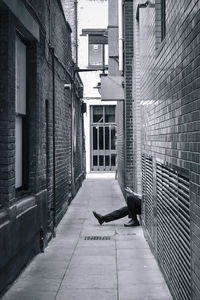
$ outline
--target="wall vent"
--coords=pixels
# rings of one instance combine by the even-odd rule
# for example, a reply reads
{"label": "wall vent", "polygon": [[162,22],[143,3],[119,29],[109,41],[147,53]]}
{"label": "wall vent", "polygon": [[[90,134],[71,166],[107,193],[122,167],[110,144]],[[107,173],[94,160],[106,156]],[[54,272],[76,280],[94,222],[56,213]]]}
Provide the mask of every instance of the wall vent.
{"label": "wall vent", "polygon": [[164,165],[157,163],[156,166],[157,190],[157,246],[158,258],[167,280],[171,291],[176,299],[186,300],[191,299],[191,263],[190,218],[189,184],[189,179],[178,172],[171,169]]}
{"label": "wall vent", "polygon": [[145,227],[147,230],[151,239],[152,244],[155,246],[155,230],[156,232],[155,223],[155,219],[154,217],[155,213],[154,209],[153,192],[153,164],[152,157],[142,155],[142,179],[143,199],[144,199],[143,206],[144,217]]}
{"label": "wall vent", "polygon": [[170,166],[157,162],[153,163],[152,157],[143,154],[142,159],[142,177],[143,199],[144,199],[142,208],[144,225],[150,242],[157,253],[157,257],[164,274],[169,287],[174,298],[178,300],[186,300],[191,299],[191,239],[190,216],[189,178],[189,177],[186,171],[171,165]]}

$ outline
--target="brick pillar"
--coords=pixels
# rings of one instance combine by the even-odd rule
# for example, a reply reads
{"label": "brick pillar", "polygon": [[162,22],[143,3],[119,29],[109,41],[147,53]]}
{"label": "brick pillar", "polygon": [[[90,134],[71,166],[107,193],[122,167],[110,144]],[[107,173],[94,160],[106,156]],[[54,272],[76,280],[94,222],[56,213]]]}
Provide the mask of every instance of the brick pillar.
{"label": "brick pillar", "polygon": [[1,35],[0,44],[0,79],[1,77],[0,86],[0,153],[0,204],[3,207],[8,206],[9,201],[13,200],[15,196],[14,163],[15,141],[15,118],[14,120],[15,104],[14,100],[15,92],[15,82],[14,78],[15,74],[15,67],[14,58],[15,44],[13,43],[11,38],[14,33],[8,23],[9,17],[9,13],[3,10],[0,15],[0,37]]}
{"label": "brick pillar", "polygon": [[125,0],[124,3],[124,49],[125,53],[124,58],[124,65],[125,99],[125,153],[126,151],[125,158],[125,184],[133,188],[133,126],[132,103],[132,71],[133,49],[133,0]]}

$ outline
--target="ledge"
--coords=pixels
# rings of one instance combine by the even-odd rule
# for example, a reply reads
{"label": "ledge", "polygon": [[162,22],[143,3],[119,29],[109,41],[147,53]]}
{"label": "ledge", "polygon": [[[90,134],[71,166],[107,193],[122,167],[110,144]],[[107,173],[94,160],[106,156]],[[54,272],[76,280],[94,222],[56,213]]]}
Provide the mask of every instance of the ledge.
{"label": "ledge", "polygon": [[37,22],[31,15],[26,8],[23,2],[19,0],[15,1],[11,0],[2,0],[5,4],[11,11],[21,22],[26,29],[31,33],[34,38],[38,41],[40,40],[40,32],[39,25]]}
{"label": "ledge", "polygon": [[4,209],[1,209],[0,212],[0,228],[9,223],[9,218],[8,211],[5,207]]}
{"label": "ledge", "polygon": [[19,200],[15,205],[16,207],[16,212],[17,218],[19,217],[29,210],[37,206],[36,203],[36,198],[33,196],[28,196],[24,198]]}

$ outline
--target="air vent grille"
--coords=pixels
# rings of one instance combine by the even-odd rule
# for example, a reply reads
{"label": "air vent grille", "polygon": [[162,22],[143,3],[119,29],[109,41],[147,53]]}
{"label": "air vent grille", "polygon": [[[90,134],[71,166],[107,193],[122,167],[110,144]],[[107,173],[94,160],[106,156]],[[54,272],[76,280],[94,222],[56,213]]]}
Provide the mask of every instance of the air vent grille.
{"label": "air vent grille", "polygon": [[189,190],[189,179],[183,176],[178,172],[168,168],[164,165],[157,163],[156,167],[157,187],[157,245],[158,257],[172,292],[176,299],[186,300],[191,298],[191,259],[190,236],[190,213]]}
{"label": "air vent grille", "polygon": [[143,205],[144,216],[145,226],[150,236],[152,243],[155,244],[155,233],[154,216],[154,212],[153,191],[153,166],[152,159],[151,157],[143,156],[142,159],[142,181],[143,189],[144,207]]}

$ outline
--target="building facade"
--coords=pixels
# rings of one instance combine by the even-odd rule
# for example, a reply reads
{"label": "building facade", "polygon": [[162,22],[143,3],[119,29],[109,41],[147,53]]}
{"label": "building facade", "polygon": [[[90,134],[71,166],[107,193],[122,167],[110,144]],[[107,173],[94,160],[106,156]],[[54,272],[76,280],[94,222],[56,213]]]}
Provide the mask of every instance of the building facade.
{"label": "building facade", "polygon": [[102,101],[112,100],[117,102],[116,109],[117,137],[117,175],[118,181],[123,192],[125,186],[134,187],[134,182],[133,178],[134,170],[133,139],[133,112],[132,89],[132,73],[133,51],[133,1],[120,1],[109,0],[108,11],[108,42],[109,48],[108,73],[106,77],[104,76],[101,77],[101,95]]}
{"label": "building facade", "polygon": [[21,270],[36,253],[44,248],[51,235],[55,233],[55,229],[62,217],[85,176],[85,163],[82,97],[82,83],[79,76],[75,71],[71,50],[71,29],[65,18],[60,0],[44,1],[13,1],[1,0],[0,5],[0,124],[0,234],[1,238],[0,249],[1,254],[0,265],[0,290],[2,291],[8,284],[14,280]]}
{"label": "building facade", "polygon": [[[117,149],[118,163],[118,178],[121,188],[127,185],[133,188],[136,192],[143,193],[142,223],[145,234],[162,270],[172,295],[174,299],[200,299],[199,253],[200,245],[199,241],[200,224],[199,220],[200,178],[199,160],[200,156],[200,126],[199,59],[199,13],[200,1],[183,1],[179,2],[159,0],[149,1],[126,0],[117,2],[110,1],[110,18],[118,12],[116,17],[118,32],[115,38],[120,40],[120,13],[122,17],[123,39],[123,67],[122,74],[124,81],[124,101],[117,101],[118,135],[118,145]],[[119,41],[118,66],[120,72],[120,43]],[[111,42],[108,47],[113,47]],[[115,76],[120,75],[116,71]]]}
{"label": "building facade", "polygon": [[133,17],[134,21],[134,36],[137,53],[135,60],[135,78],[139,75],[140,80],[133,81],[133,88],[140,88],[140,94],[135,95],[134,103],[136,108],[139,99],[141,110],[141,136],[136,137],[136,145],[139,137],[141,142],[142,180],[144,199],[144,223],[149,242],[154,250],[164,274],[174,299],[200,299],[199,253],[200,245],[199,241],[200,225],[199,219],[200,177],[199,161],[200,157],[200,123],[199,72],[200,68],[199,55],[200,38],[199,27],[199,1],[184,1],[178,2],[157,0],[144,4],[134,1]]}
{"label": "building facade", "polygon": [[116,108],[116,102],[112,101],[108,102],[102,102],[100,92],[100,76],[107,74],[108,64],[108,0],[78,0],[78,64],[80,75],[84,85],[84,96],[83,98],[86,105],[86,112],[84,116],[86,151],[86,169],[87,173],[94,172],[115,172],[116,168],[116,118],[115,114]]}

